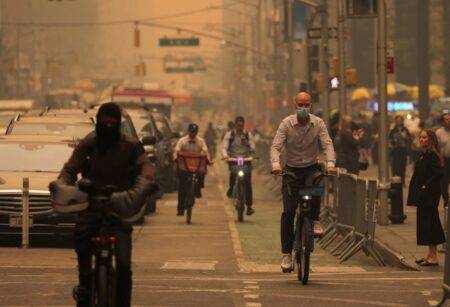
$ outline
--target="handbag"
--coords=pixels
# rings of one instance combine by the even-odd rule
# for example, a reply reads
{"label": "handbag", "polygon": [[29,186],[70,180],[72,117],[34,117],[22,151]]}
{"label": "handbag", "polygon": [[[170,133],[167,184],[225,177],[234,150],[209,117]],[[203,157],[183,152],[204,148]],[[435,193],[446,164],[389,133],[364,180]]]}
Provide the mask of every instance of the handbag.
{"label": "handbag", "polygon": [[366,151],[361,149],[359,151],[359,160],[358,158],[359,170],[360,170],[364,171],[368,169],[369,163]]}

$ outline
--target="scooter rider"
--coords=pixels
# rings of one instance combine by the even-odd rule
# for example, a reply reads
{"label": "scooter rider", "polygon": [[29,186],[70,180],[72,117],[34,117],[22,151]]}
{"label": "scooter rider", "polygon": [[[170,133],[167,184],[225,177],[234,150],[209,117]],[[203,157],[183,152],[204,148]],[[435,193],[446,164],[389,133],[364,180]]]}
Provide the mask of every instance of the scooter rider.
{"label": "scooter rider", "polygon": [[[303,181],[321,168],[318,162],[318,157],[321,151],[323,151],[327,166],[327,172],[331,173],[335,172],[335,153],[331,139],[328,133],[327,127],[322,119],[310,113],[311,105],[311,96],[305,92],[300,92],[295,97],[296,114],[291,115],[285,118],[281,123],[274,138],[271,150],[272,173],[276,174],[280,174],[282,170],[280,159],[281,152],[284,148],[286,161],[285,169],[296,174],[299,180]],[[294,237],[294,223],[296,208],[298,202],[297,189],[292,188],[290,194],[283,178],[282,190],[283,200],[283,212],[281,218],[281,236],[282,254],[283,254],[281,266],[285,271],[292,267],[292,252]],[[323,234],[323,230],[319,222],[320,206],[320,197],[314,197],[311,215],[314,222],[314,232],[317,236]]]}
{"label": "scooter rider", "polygon": [[[144,151],[142,144],[138,141],[121,134],[120,130],[121,122],[121,110],[115,103],[105,103],[98,110],[95,135],[86,137],[77,145],[68,161],[61,170],[57,183],[65,185],[73,185],[76,181],[79,174],[93,182],[94,186],[100,188],[110,184],[117,188],[117,192],[112,193],[110,204],[113,210],[117,212],[130,207],[130,203],[138,199],[142,200],[147,196],[153,181],[154,170]],[[88,209],[78,214],[74,235],[75,239],[75,247],[78,261],[79,285],[74,291],[74,295],[77,299],[77,306],[89,306],[90,300],[92,256],[91,247],[91,238],[98,234],[101,217],[94,211]],[[131,256],[132,243],[131,239],[132,225],[112,217],[112,222],[116,238],[117,306],[130,306],[132,285]]]}
{"label": "scooter rider", "polygon": [[[241,115],[235,118],[235,128],[225,134],[222,145],[222,155],[224,159],[229,157],[234,158],[242,157],[245,158],[250,156],[255,150],[255,145],[252,134],[244,130],[245,120]],[[246,196],[247,215],[251,215],[256,211],[252,208],[253,204],[253,198],[251,178],[251,162],[246,162],[248,169],[246,181]],[[226,196],[231,197],[232,192],[236,179],[236,173],[232,171],[233,165],[235,163],[229,163],[230,176],[229,177],[229,187]]]}

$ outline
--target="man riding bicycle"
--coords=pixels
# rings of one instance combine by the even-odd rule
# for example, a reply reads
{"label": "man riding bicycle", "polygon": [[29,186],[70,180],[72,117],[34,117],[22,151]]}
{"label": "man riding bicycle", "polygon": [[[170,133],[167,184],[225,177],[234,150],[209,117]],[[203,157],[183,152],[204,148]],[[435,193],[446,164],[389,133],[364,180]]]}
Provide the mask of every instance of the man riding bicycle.
{"label": "man riding bicycle", "polygon": [[[282,168],[280,160],[281,151],[285,150],[285,170],[294,173],[299,180],[303,182],[315,173],[321,170],[318,160],[320,152],[323,151],[325,157],[327,168],[327,172],[331,173],[335,172],[335,153],[331,139],[328,133],[327,127],[322,119],[310,113],[311,107],[311,96],[305,92],[300,92],[295,97],[296,114],[291,115],[283,119],[274,138],[271,150],[271,154],[272,172],[277,175],[282,172]],[[282,190],[283,200],[283,212],[281,218],[281,230],[282,260],[281,266],[284,271],[288,271],[292,266],[292,252],[294,237],[294,222],[298,200],[298,188],[289,189],[285,178],[283,178]],[[323,234],[323,230],[319,222],[320,206],[320,197],[313,196],[313,204],[311,213],[311,217],[314,222],[314,234],[319,235]]]}
{"label": "man riding bicycle", "polygon": [[[250,157],[255,150],[255,146],[252,134],[244,130],[245,120],[241,115],[235,118],[235,125],[233,129],[225,134],[222,145],[222,155],[224,159],[231,158],[245,158]],[[252,208],[253,202],[253,198],[251,178],[251,162],[249,161],[244,162],[248,168],[247,176],[245,183],[246,196],[247,215],[251,215],[256,211]],[[237,174],[233,170],[234,162],[230,162],[229,165],[230,174],[229,179],[229,187],[226,196],[231,197],[233,188],[235,184]]]}
{"label": "man riding bicycle", "polygon": [[[175,147],[174,152],[174,160],[177,160],[179,153],[184,153],[203,154],[207,157],[207,161],[211,161],[208,150],[208,148],[203,138],[197,136],[199,128],[197,124],[191,123],[188,128],[188,135],[180,138]],[[185,202],[189,176],[189,172],[179,169],[178,172],[179,187],[178,190],[178,197],[177,216],[184,216],[185,207]],[[201,197],[201,188],[203,188],[204,179],[204,175],[202,174],[199,179],[200,183],[197,188],[196,195],[197,198]]]}
{"label": "man riding bicycle", "polygon": [[[60,172],[57,182],[64,185],[73,185],[76,181],[79,174],[91,181],[94,187],[99,189],[106,186],[114,186],[117,190],[111,194],[109,204],[113,211],[127,210],[136,199],[144,199],[150,190],[150,186],[153,181],[154,169],[147,156],[141,143],[124,135],[120,132],[121,122],[121,110],[115,103],[104,103],[98,111],[95,134],[84,139],[77,145],[68,161]],[[74,295],[77,299],[77,306],[89,306],[90,302],[92,257],[91,238],[98,235],[101,219],[99,212],[88,209],[78,214],[74,235],[75,239],[75,248],[78,260],[79,286],[74,289]],[[130,306],[132,285],[131,259],[132,239],[131,241],[132,226],[118,218],[112,218],[111,223],[114,227],[114,234],[116,238],[116,267],[117,277],[116,296],[117,306]]]}

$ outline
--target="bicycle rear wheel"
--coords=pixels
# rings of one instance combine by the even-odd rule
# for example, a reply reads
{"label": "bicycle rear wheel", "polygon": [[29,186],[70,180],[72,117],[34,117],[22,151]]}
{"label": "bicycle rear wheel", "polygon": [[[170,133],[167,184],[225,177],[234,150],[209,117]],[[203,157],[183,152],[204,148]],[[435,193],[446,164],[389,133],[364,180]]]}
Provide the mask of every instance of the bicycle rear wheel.
{"label": "bicycle rear wheel", "polygon": [[106,265],[102,264],[100,265],[99,265],[97,269],[96,286],[96,293],[93,295],[96,295],[96,300],[97,304],[94,306],[102,307],[106,307],[109,305],[108,302],[108,292],[109,294],[108,287],[108,271]]}
{"label": "bicycle rear wheel", "polygon": [[307,283],[309,278],[310,266],[310,255],[312,251],[313,238],[314,238],[313,234],[312,223],[309,217],[305,215],[302,220],[301,227],[300,240],[300,250],[296,255],[296,259],[298,266],[298,280],[302,282],[305,286]]}
{"label": "bicycle rear wheel", "polygon": [[191,223],[192,215],[192,210],[194,203],[195,197],[194,193],[195,187],[193,182],[192,185],[189,189],[186,196],[186,203],[185,207],[186,211],[186,223],[189,224]]}

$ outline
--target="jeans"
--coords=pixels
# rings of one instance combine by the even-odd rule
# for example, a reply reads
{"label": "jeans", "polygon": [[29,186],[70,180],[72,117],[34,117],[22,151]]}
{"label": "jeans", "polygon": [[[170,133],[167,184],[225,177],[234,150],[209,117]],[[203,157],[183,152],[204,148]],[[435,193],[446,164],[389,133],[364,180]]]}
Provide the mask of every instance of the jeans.
{"label": "jeans", "polygon": [[448,188],[450,177],[450,158],[446,158],[448,157],[444,158],[443,175],[441,179],[441,188],[444,205],[447,205],[449,199],[449,195]]}
{"label": "jeans", "polygon": [[[246,204],[247,208],[251,208],[253,204],[252,178],[252,166],[250,162],[247,162],[243,165],[245,165],[245,175],[244,180],[246,199]],[[229,169],[230,173],[229,178],[229,190],[230,194],[232,192],[236,182],[237,176],[237,167],[235,163],[229,163]]]}
{"label": "jeans", "polygon": [[[292,251],[294,239],[294,222],[299,199],[299,188],[291,187],[289,194],[288,184],[289,178],[283,177],[282,187],[283,205],[283,211],[281,217],[281,239],[282,253],[289,255]],[[321,167],[318,163],[304,168],[297,168],[286,166],[285,170],[295,173],[298,179],[296,184],[303,185],[308,177],[321,170]],[[312,196],[311,219],[314,221],[319,220],[321,199],[319,196]]]}
{"label": "jeans", "polygon": [[[119,223],[117,220],[117,223],[113,223],[113,232],[116,237],[116,274],[117,278],[116,287],[116,301],[118,307],[126,307],[130,306],[132,287],[131,257],[132,241],[131,235],[132,231],[132,226]],[[75,240],[75,248],[78,260],[79,286],[87,290],[88,296],[82,301],[77,302],[77,306],[89,306],[90,291],[92,286],[91,273],[93,268],[92,261],[93,257],[92,252],[92,245],[91,238],[97,236],[99,232],[99,224],[81,224],[77,223],[74,234]]]}

